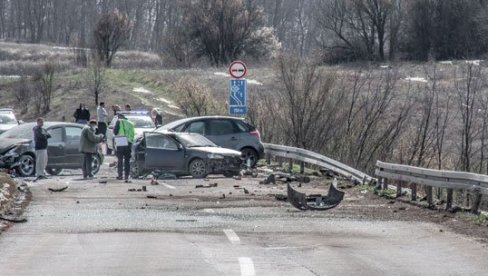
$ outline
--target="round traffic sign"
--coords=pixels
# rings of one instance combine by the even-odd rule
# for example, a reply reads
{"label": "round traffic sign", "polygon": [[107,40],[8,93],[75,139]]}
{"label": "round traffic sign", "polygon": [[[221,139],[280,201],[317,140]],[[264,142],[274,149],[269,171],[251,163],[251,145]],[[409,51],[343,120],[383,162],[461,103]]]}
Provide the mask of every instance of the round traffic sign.
{"label": "round traffic sign", "polygon": [[243,61],[237,60],[231,63],[229,67],[229,72],[232,77],[237,79],[242,78],[246,75],[247,71],[247,69],[246,65]]}

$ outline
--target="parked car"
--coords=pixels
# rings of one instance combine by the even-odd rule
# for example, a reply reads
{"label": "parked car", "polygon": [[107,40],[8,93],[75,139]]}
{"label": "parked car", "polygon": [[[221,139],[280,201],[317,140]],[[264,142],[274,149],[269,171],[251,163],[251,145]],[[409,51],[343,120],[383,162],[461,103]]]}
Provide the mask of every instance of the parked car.
{"label": "parked car", "polygon": [[18,121],[12,108],[0,108],[0,133],[2,133],[22,123],[22,121]]}
{"label": "parked car", "polygon": [[219,147],[209,140],[199,134],[191,133],[185,133],[167,132],[163,130],[158,131],[146,132],[136,140],[132,148],[131,173],[134,178],[154,170],[160,170],[168,173],[172,173],[178,176],[191,175],[196,178],[202,178],[210,174],[223,174],[228,177],[239,174],[243,161],[241,152],[229,149]]}
{"label": "parked car", "polygon": [[[44,122],[44,128],[52,135],[48,142],[48,161],[46,171],[52,175],[57,175],[64,169],[81,169],[83,156],[79,151],[80,138],[83,125],[73,123],[59,122]],[[35,151],[33,141],[33,129],[37,123],[27,123],[17,126],[1,134],[0,135],[0,168],[14,169],[22,176],[31,176],[35,174]],[[103,155],[100,150],[92,161],[92,173],[97,174],[103,161]]]}
{"label": "parked car", "polygon": [[254,166],[258,160],[264,157],[264,147],[260,139],[260,133],[254,126],[247,122],[242,118],[222,116],[204,116],[181,119],[162,126],[157,130],[166,130],[178,132],[188,132],[201,134],[219,146],[240,151],[246,160],[250,160],[251,166]]}
{"label": "parked car", "polygon": [[[120,111],[116,113],[119,114],[123,114],[130,122],[134,123],[135,131],[135,136],[137,137],[142,136],[144,131],[152,130],[156,128],[155,124],[148,112],[144,111]],[[107,154],[111,154],[114,150],[114,136],[113,131],[116,123],[118,119],[117,115],[116,115],[108,125],[106,141],[107,147]]]}

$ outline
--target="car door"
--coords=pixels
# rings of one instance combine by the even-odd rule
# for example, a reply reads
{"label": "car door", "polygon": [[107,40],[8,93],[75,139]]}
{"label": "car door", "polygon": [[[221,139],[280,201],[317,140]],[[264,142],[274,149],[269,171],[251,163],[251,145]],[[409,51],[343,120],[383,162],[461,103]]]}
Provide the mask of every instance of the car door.
{"label": "car door", "polygon": [[233,121],[228,119],[208,119],[207,122],[206,132],[205,136],[210,140],[216,144],[222,147],[226,148],[239,150],[238,145],[240,142],[241,136],[239,131]]}
{"label": "car door", "polygon": [[179,171],[183,169],[184,165],[184,150],[180,149],[176,141],[170,137],[162,133],[152,132],[145,132],[144,137],[146,146],[145,151],[145,169],[159,169],[167,171]]}
{"label": "car door", "polygon": [[81,137],[82,127],[74,126],[66,126],[65,129],[65,163],[72,167],[81,167],[83,158],[82,153],[79,152],[79,148],[80,142]]}
{"label": "car door", "polygon": [[64,154],[65,156],[65,151],[64,132],[64,128],[60,126],[56,127],[51,127],[48,131],[52,137],[48,139],[48,162],[47,166],[51,166],[52,167],[65,165]]}

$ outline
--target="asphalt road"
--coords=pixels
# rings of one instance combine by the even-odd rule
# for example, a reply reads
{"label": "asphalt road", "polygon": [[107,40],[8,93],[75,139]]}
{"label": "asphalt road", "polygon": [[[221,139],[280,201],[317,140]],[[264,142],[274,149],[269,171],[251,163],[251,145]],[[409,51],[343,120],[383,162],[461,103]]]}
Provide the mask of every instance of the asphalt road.
{"label": "asphalt road", "polygon": [[[29,183],[34,198],[25,213],[29,222],[15,225],[0,236],[0,275],[488,275],[488,251],[486,246],[468,238],[446,231],[440,233],[438,225],[427,223],[392,221],[388,222],[344,217],[326,212],[300,212],[287,203],[274,200],[269,194],[284,192],[285,185],[258,185],[260,179],[246,178],[238,180],[215,177],[208,181],[191,179],[165,180],[153,187],[148,180],[136,180],[129,184],[114,180],[115,170],[105,166],[98,179],[82,182],[80,172],[76,171],[36,183]],[[50,192],[47,188],[58,188],[68,186],[64,192]],[[195,185],[206,185],[216,183],[217,187],[196,189]],[[147,192],[129,192],[128,189],[139,189],[146,184]],[[233,185],[248,188],[248,194]],[[98,180],[108,180],[105,185]]]}

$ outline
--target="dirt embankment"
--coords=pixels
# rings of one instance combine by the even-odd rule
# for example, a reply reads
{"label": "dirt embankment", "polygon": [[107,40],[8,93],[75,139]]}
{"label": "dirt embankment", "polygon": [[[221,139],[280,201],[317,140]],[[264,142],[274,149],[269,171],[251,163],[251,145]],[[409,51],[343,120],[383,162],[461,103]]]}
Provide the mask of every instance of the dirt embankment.
{"label": "dirt embankment", "polygon": [[31,196],[30,192],[26,184],[20,184],[20,185],[7,174],[0,171],[0,232],[8,228],[12,223],[17,222],[21,222],[25,221],[25,218],[22,218],[22,214],[25,208],[28,204],[30,200]]}

